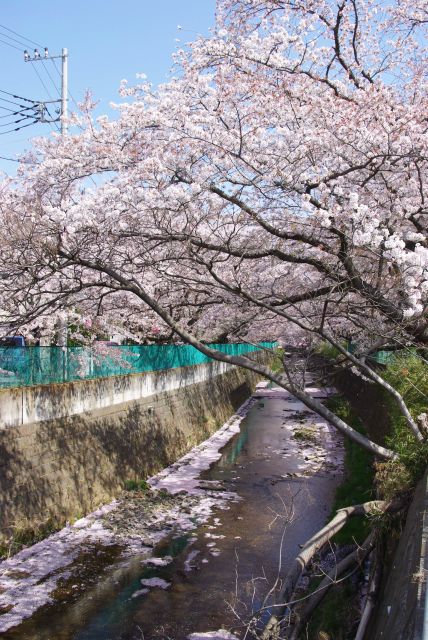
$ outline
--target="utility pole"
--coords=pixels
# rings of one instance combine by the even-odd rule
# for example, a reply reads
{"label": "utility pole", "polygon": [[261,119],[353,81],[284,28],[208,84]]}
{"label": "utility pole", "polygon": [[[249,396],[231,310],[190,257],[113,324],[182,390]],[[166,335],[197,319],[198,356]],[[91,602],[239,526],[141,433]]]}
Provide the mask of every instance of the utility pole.
{"label": "utility pole", "polygon": [[66,122],[66,119],[68,115],[68,52],[67,48],[63,48],[61,57],[62,59],[62,71],[61,94],[61,132],[64,136],[67,132],[68,126]]}
{"label": "utility pole", "polygon": [[61,101],[45,101],[40,103],[40,109],[41,113],[44,113],[44,106],[50,102],[61,102],[60,117],[52,120],[49,120],[42,116],[41,122],[61,122],[61,134],[66,135],[68,127],[65,121],[68,115],[68,49],[63,47],[61,55],[50,55],[47,47],[44,47],[44,55],[41,55],[38,49],[34,49],[33,55],[30,55],[26,49],[24,52],[24,62],[35,62],[47,60],[61,59],[62,63],[61,74]]}
{"label": "utility pole", "polygon": [[[62,64],[61,71],[61,99],[53,101],[41,101],[38,106],[40,115],[40,122],[61,122],[61,135],[66,136],[68,127],[66,120],[68,113],[68,49],[63,47],[61,55],[49,55],[48,47],[45,47],[43,57],[40,53],[38,49],[35,49],[32,57],[26,49],[24,52],[24,62],[35,62],[47,60],[61,59]],[[62,364],[62,376],[63,382],[68,381],[68,352],[67,348],[68,336],[68,324],[67,315],[62,315],[58,317],[57,326],[57,345],[60,349]],[[54,119],[47,119],[45,114],[46,110],[46,105],[53,102],[57,103],[60,102],[60,116]]]}

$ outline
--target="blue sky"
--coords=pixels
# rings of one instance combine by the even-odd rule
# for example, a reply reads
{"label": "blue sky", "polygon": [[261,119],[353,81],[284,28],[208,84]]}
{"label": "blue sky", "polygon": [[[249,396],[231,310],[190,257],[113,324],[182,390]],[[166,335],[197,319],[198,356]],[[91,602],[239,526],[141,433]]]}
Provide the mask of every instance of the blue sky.
{"label": "blue sky", "polygon": [[[59,54],[63,46],[69,49],[69,89],[76,101],[81,100],[86,89],[90,89],[99,102],[97,113],[109,113],[109,101],[119,101],[117,90],[121,79],[126,77],[132,84],[136,73],[146,73],[151,82],[158,84],[167,79],[171,64],[171,55],[180,43],[175,42],[178,37],[182,43],[193,39],[197,33],[207,34],[214,23],[215,0],[82,0],[64,2],[17,0],[2,0],[0,16],[0,83],[0,89],[35,101],[58,97],[59,76],[51,62],[25,63],[23,57],[22,36],[48,47],[51,54]],[[14,105],[0,100],[1,111],[0,128],[0,156],[15,158],[18,153],[31,146],[31,137],[48,134],[55,125],[40,124],[7,134],[2,133],[27,122],[9,125],[18,116],[11,116],[7,108],[15,109]],[[0,159],[0,171],[14,175],[17,164]],[[15,100],[4,93],[0,93],[1,98]],[[30,54],[35,47],[28,41]],[[42,77],[45,87],[36,72]],[[177,30],[179,24],[183,30]]]}

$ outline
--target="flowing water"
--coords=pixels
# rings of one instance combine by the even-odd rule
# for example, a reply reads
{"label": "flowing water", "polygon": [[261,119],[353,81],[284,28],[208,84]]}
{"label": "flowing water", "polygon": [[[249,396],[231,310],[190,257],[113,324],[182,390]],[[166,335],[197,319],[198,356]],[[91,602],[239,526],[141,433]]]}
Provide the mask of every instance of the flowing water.
{"label": "flowing water", "polygon": [[[328,436],[329,456],[314,452],[309,443],[295,436],[295,425],[310,423],[311,418],[301,413],[303,406],[280,395],[276,397],[260,397],[241,424],[241,431],[223,448],[221,459],[202,475],[203,481],[219,481],[221,486],[237,493],[240,501],[228,501],[226,509],[217,510],[205,524],[186,534],[170,535],[155,548],[155,557],[167,559],[156,564],[144,564],[142,554],[124,559],[118,548],[87,547],[79,559],[80,575],[70,572],[69,581],[63,580],[56,590],[54,603],[43,606],[29,619],[0,636],[8,640],[146,640],[157,638],[184,640],[190,633],[229,628],[239,637],[252,612],[260,607],[264,595],[281,570],[282,574],[303,543],[324,524],[330,510],[335,489],[341,477],[341,444],[339,439]],[[140,581],[158,578],[158,583],[145,584]]]}

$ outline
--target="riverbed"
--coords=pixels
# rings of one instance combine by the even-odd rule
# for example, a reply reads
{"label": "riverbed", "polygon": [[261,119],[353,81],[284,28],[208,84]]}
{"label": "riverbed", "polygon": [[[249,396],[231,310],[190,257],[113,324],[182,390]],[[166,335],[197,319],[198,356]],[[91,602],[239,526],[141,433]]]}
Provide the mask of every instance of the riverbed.
{"label": "riverbed", "polygon": [[[335,490],[343,474],[343,443],[336,431],[286,392],[260,385],[251,401],[206,444],[151,480],[152,492],[129,492],[91,518],[82,520],[82,545],[74,546],[68,562],[42,575],[34,588],[47,585],[43,593],[49,596],[27,616],[22,605],[24,621],[11,617],[17,604],[6,610],[13,599],[6,599],[11,583],[27,580],[28,564],[0,564],[0,624],[15,620],[0,636],[12,640],[148,640],[156,638],[183,640],[194,634],[226,629],[239,638],[244,636],[247,623],[263,604],[264,597],[304,542],[324,524],[330,512]],[[310,392],[319,396],[323,393],[314,387]],[[33,564],[38,563],[36,553],[32,558]],[[93,529],[91,537],[84,536]]]}

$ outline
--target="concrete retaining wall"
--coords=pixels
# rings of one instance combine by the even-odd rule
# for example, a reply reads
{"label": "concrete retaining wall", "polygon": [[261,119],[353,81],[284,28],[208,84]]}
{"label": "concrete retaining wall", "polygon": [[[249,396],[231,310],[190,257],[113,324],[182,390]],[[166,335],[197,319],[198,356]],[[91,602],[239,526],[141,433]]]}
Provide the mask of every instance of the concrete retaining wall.
{"label": "concrete retaining wall", "polygon": [[385,445],[385,437],[391,432],[391,423],[386,395],[383,389],[373,381],[364,376],[363,374],[354,368],[342,370],[333,377],[333,383],[336,388],[344,394],[354,410],[361,419],[367,431],[368,436],[375,442],[381,445]]}
{"label": "concrete retaining wall", "polygon": [[[417,485],[398,544],[394,550],[395,540],[390,538],[388,542],[389,552],[385,554],[386,564],[383,568],[383,576],[375,610],[370,621],[364,640],[423,640],[424,636],[424,618],[428,616],[425,603],[427,587],[428,565],[428,470],[424,477]],[[334,384],[343,393],[363,422],[371,439],[380,444],[385,444],[385,437],[390,431],[391,425],[385,393],[381,388],[354,369],[339,372],[334,378]]]}
{"label": "concrete retaining wall", "polygon": [[203,365],[93,381],[82,381],[58,385],[5,390],[0,393],[1,420],[0,437],[0,537],[9,535],[14,528],[41,524],[50,518],[60,522],[74,518],[117,496],[127,479],[143,479],[171,463],[216,430],[252,392],[258,377],[250,372],[218,362]]}
{"label": "concrete retaining wall", "polygon": [[0,429],[12,427],[65,417],[106,408],[152,396],[159,393],[176,390],[211,379],[230,370],[232,366],[223,362],[213,362],[208,364],[130,375],[78,381],[62,384],[54,384],[8,389],[0,389]]}
{"label": "concrete retaining wall", "polygon": [[424,621],[426,614],[426,599],[428,568],[428,472],[417,486],[413,500],[408,512],[405,525],[397,548],[379,594],[377,607],[366,636],[366,640],[423,640],[424,636]]}

